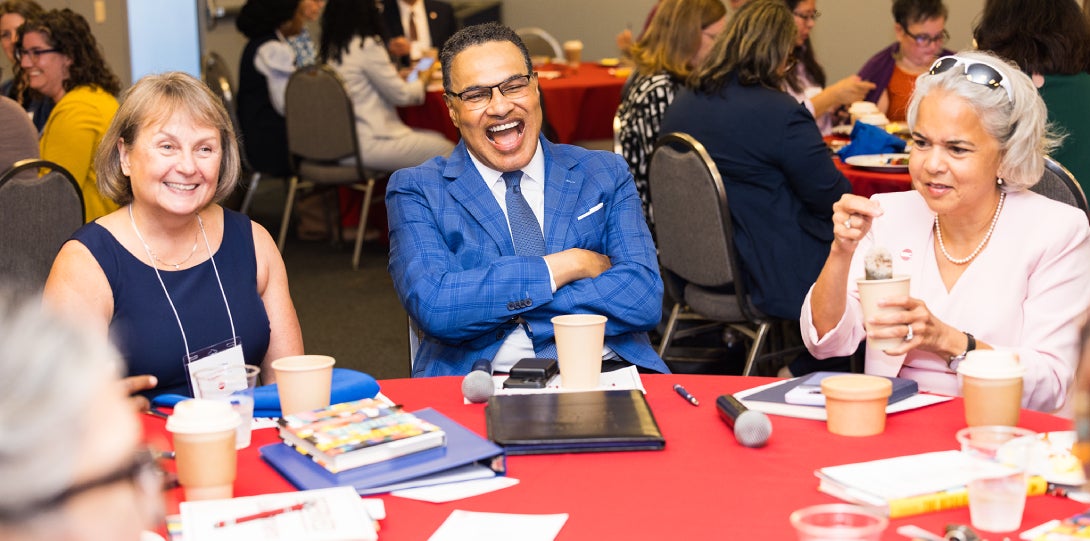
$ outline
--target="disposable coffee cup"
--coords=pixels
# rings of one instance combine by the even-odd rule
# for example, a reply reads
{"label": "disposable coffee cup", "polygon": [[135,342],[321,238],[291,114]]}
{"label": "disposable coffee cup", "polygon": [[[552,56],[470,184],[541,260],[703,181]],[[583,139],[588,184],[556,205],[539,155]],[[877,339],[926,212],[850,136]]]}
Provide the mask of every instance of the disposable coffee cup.
{"label": "disposable coffee cup", "polygon": [[166,428],[172,435],[178,480],[184,490],[186,501],[231,498],[237,469],[236,438],[237,428],[241,420],[239,415],[228,402],[208,399],[190,399],[177,403],[167,421]]}
{"label": "disposable coffee cup", "polygon": [[880,113],[880,111],[875,103],[866,101],[858,101],[852,103],[849,107],[849,113],[852,124],[853,123],[863,116],[869,114]]}
{"label": "disposable coffee cup", "polygon": [[888,519],[869,509],[856,505],[837,503],[811,506],[793,512],[789,518],[797,533],[799,541],[880,541],[883,533],[888,525]]}
{"label": "disposable coffee cup", "polygon": [[273,361],[271,365],[275,374],[282,416],[329,407],[333,366],[335,362],[333,357],[321,355],[300,355],[281,358]]}
{"label": "disposable coffee cup", "polygon": [[[858,279],[857,282],[864,320],[867,321],[881,314],[886,314],[904,311],[899,307],[880,307],[879,302],[886,298],[910,295],[910,278],[907,274],[887,279],[876,280]],[[903,337],[879,338],[873,338],[867,337],[867,347],[883,351],[895,347],[903,342]],[[907,326],[902,324],[899,326],[907,332]],[[866,323],[868,331],[872,328]]]}
{"label": "disposable coffee cup", "polygon": [[1016,426],[1019,421],[1025,369],[1014,352],[997,350],[975,350],[970,352],[959,365],[957,370],[961,384],[961,389],[964,400],[965,418],[968,426],[986,426],[991,425]]}
{"label": "disposable coffee cup", "polygon": [[966,471],[970,479],[967,486],[970,520],[973,528],[990,532],[1012,532],[1020,529],[1027,493],[1027,472],[1038,440],[1035,432],[1024,428],[1005,426],[977,426],[961,429],[955,434],[966,460]]}
{"label": "disposable coffee cup", "polygon": [[822,393],[825,397],[825,405],[827,417],[827,428],[830,433],[847,436],[868,436],[880,434],[884,431],[886,419],[886,409],[892,390],[892,381],[885,377],[859,374],[846,374],[822,378],[821,385]]}
{"label": "disposable coffee cup", "polygon": [[241,420],[237,428],[236,449],[242,449],[250,446],[254,405],[254,390],[258,383],[259,367],[251,365],[234,365],[219,367],[211,367],[200,370],[193,375],[197,382],[199,398],[227,401],[240,416]]}
{"label": "disposable coffee cup", "polygon": [[566,62],[568,66],[577,70],[580,64],[583,50],[583,43],[579,40],[570,40],[563,43],[563,50]]}
{"label": "disposable coffee cup", "polygon": [[562,389],[592,389],[599,386],[606,320],[605,316],[590,314],[570,314],[557,316],[551,319],[554,329]]}

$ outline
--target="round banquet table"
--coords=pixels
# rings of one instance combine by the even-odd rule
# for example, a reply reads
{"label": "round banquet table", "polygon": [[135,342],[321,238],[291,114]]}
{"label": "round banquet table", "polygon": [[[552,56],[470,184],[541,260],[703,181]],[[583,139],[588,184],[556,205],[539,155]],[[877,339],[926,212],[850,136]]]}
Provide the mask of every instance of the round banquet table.
{"label": "round banquet table", "polygon": [[878,193],[905,191],[911,189],[911,178],[908,172],[898,172],[894,173],[862,169],[846,164],[839,157],[833,156],[833,161],[838,170],[848,179],[852,186],[852,193],[859,196],[868,197]]}
{"label": "round banquet table", "polygon": [[[609,139],[613,137],[612,119],[620,103],[622,88],[626,79],[618,74],[616,70],[585,61],[576,72],[563,65],[550,64],[534,67],[539,74],[539,82],[547,117],[557,136],[556,142],[569,144],[575,141],[594,139]],[[398,108],[399,115],[406,124],[412,127],[437,131],[456,143],[459,139],[458,131],[449,118],[441,87],[430,87],[422,105]]]}
{"label": "round banquet table", "polygon": [[[818,491],[814,470],[826,466],[956,448],[954,433],[964,426],[962,399],[889,416],[884,434],[860,438],[831,435],[821,421],[772,416],[773,432],[767,447],[754,449],[739,446],[728,427],[718,418],[715,397],[775,381],[771,378],[694,375],[643,375],[647,398],[667,443],[664,451],[516,456],[507,457],[508,475],[521,481],[513,487],[451,503],[435,504],[382,495],[388,513],[379,533],[383,541],[427,539],[453,510],[538,514],[569,513],[569,518],[557,537],[559,541],[582,540],[744,539],[789,540],[796,538],[787,516],[795,509],[839,500]],[[484,404],[463,404],[458,377],[381,380],[382,393],[411,411],[430,406],[479,434],[486,435]],[[235,486],[236,497],[295,490],[258,457],[258,447],[278,441],[275,429],[255,430],[251,447],[239,451],[239,474]],[[1021,529],[1084,511],[1087,506],[1055,495],[1029,497]],[[894,532],[897,526],[911,523],[939,533],[949,523],[969,524],[967,507],[892,520],[882,540],[905,539]],[[1022,411],[1020,425],[1040,432],[1072,429],[1072,421],[1038,412]],[[145,414],[143,421],[150,444],[171,448],[163,419]],[[670,387],[679,382],[701,401],[696,407],[677,395]],[[168,492],[168,511],[176,512],[181,489]],[[990,535],[997,541],[1005,536]]]}

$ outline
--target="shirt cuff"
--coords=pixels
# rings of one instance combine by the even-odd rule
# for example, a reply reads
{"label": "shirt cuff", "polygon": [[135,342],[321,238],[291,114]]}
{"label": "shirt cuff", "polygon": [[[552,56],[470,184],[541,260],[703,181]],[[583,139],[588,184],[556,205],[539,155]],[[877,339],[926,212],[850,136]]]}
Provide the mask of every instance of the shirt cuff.
{"label": "shirt cuff", "polygon": [[543,261],[544,261],[548,270],[551,293],[555,294],[558,288],[553,277],[553,273],[546,259],[545,261],[543,257]]}

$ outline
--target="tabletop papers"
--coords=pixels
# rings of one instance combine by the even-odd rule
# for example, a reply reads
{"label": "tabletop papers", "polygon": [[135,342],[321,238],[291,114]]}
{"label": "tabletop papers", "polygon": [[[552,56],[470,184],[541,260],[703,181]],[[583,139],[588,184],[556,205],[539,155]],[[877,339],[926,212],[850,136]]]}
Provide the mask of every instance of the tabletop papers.
{"label": "tabletop papers", "polygon": [[428,541],[508,541],[512,539],[523,541],[551,541],[555,539],[568,518],[568,514],[533,515],[477,512],[455,510],[433,534]]}

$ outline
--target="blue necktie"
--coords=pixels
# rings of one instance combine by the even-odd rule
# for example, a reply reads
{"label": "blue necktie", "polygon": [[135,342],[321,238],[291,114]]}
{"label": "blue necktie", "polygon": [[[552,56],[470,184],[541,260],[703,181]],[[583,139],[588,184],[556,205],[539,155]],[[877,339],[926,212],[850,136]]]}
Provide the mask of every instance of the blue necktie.
{"label": "blue necktie", "polygon": [[[501,174],[507,188],[505,199],[514,248],[516,255],[525,256],[546,256],[544,240],[540,226],[528,203],[522,193],[520,185],[522,175],[522,171],[514,171]],[[555,344],[550,343],[539,349],[535,347],[536,354],[540,357],[551,358],[556,358],[556,351]]]}
{"label": "blue necktie", "polygon": [[506,194],[505,199],[513,243],[516,255],[523,256],[542,256],[546,255],[543,235],[537,219],[521,191],[520,184],[523,171],[514,171],[501,174],[506,186]]}

